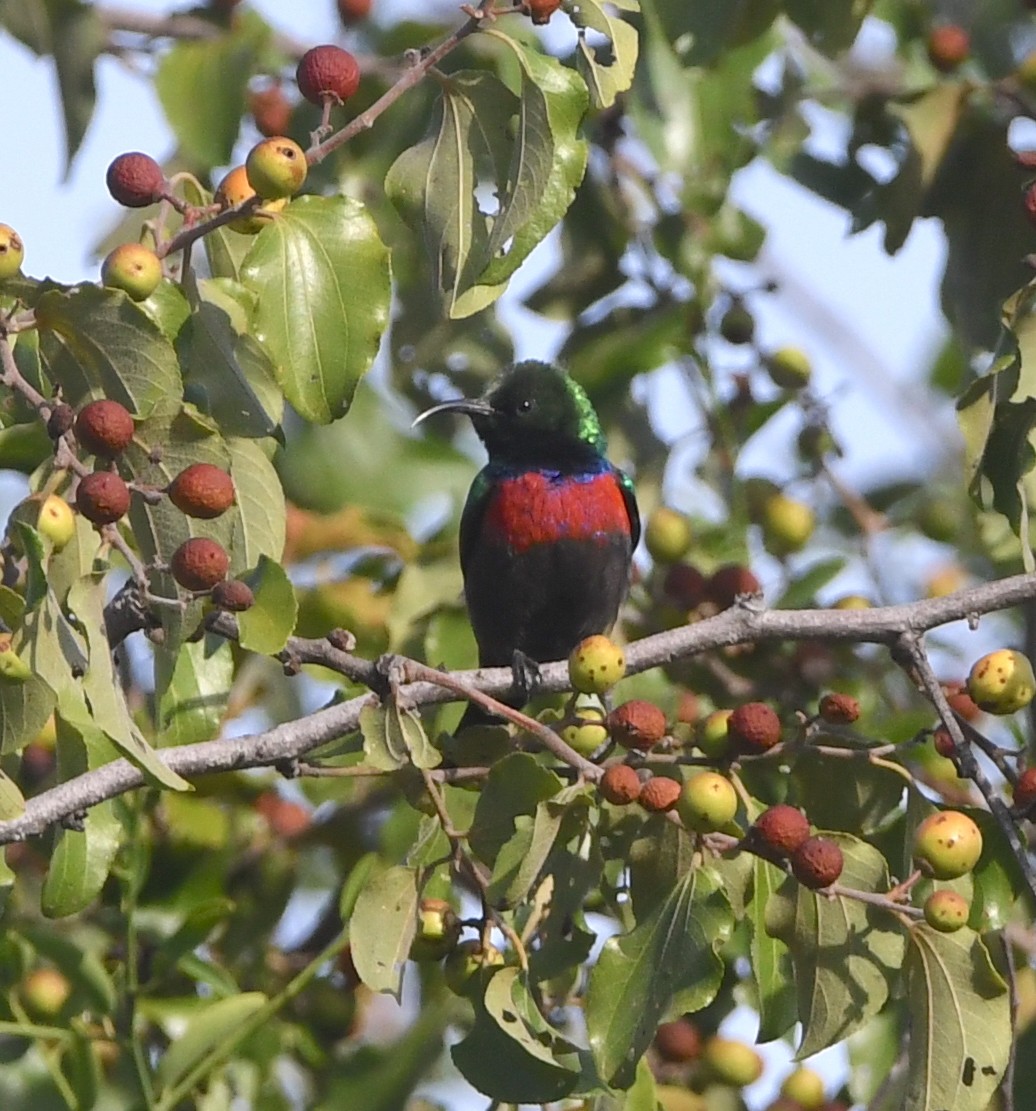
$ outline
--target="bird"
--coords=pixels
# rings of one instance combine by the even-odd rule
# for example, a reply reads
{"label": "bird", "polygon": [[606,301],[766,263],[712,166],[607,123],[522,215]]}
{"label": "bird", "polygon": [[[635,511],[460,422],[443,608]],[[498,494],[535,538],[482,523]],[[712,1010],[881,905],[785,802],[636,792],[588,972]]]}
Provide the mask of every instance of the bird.
{"label": "bird", "polygon": [[[481,667],[511,666],[516,679],[504,701],[517,707],[529,699],[541,664],[566,657],[584,637],[609,631],[628,592],[633,554],[641,533],[640,518],[632,479],[606,458],[606,439],[593,406],[583,388],[563,370],[546,362],[527,360],[507,367],[479,398],[461,398],[442,402],[423,412],[414,423],[448,411],[468,416],[489,457],[470,487],[460,522],[460,557],[465,600]],[[470,703],[458,728],[495,720]]]}

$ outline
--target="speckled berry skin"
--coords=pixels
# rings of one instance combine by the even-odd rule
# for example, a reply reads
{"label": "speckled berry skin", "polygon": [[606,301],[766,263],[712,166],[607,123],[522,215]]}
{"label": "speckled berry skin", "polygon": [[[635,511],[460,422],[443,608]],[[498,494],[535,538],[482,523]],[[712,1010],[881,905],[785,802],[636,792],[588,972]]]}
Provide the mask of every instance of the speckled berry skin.
{"label": "speckled berry skin", "polygon": [[931,893],[926,900],[923,907],[924,918],[928,925],[940,932],[949,933],[955,932],[966,925],[970,911],[970,907],[966,899],[957,892],[947,889],[941,889]]}
{"label": "speckled berry skin", "polygon": [[787,804],[778,804],[761,813],[751,828],[748,839],[752,847],[779,859],[786,859],[798,850],[809,838],[811,834],[809,821],[800,809]]}
{"label": "speckled berry skin", "polygon": [[1031,663],[1023,653],[1012,649],[1000,649],[985,655],[975,662],[969,674],[967,682],[968,693],[979,708],[997,715],[1008,715],[1014,713],[1028,705],[1036,694],[1036,680]]}
{"label": "speckled berry skin", "polygon": [[608,731],[605,724],[605,714],[599,707],[586,706],[577,709],[578,720],[563,727],[560,734],[563,740],[580,755],[589,756],[600,749],[608,741]]}
{"label": "speckled berry skin", "polygon": [[606,694],[625,675],[625,657],[623,649],[604,635],[594,635],[584,639],[573,649],[568,662],[570,680],[574,689],[582,694]]}
{"label": "speckled berry skin", "polygon": [[343,102],[356,93],[359,86],[360,76],[359,65],[353,55],[337,46],[327,44],[314,47],[305,53],[299,63],[296,72],[296,78],[300,92],[310,102],[320,105],[327,99]]}
{"label": "speckled berry skin", "polygon": [[677,808],[682,821],[687,828],[703,833],[721,830],[733,820],[738,808],[738,798],[735,789],[727,778],[717,773],[706,771],[694,774],[684,783]]}
{"label": "speckled berry skin", "polygon": [[681,784],[675,780],[664,776],[654,776],[643,784],[640,792],[639,801],[645,810],[654,813],[666,812],[676,807],[681,795]]}
{"label": "speckled berry skin", "polygon": [[627,764],[617,764],[607,767],[598,784],[598,790],[605,799],[614,805],[622,806],[637,801],[641,792],[641,781],[636,771]]}
{"label": "speckled berry skin", "polygon": [[249,152],[245,164],[249,184],[265,200],[274,200],[289,197],[296,193],[305,181],[308,171],[306,156],[301,147],[291,139],[283,136],[265,138]]}
{"label": "speckled berry skin", "polygon": [[5,281],[19,273],[24,257],[24,244],[18,233],[11,226],[4,224],[0,224],[0,282]]}
{"label": "speckled berry skin", "polygon": [[814,836],[807,839],[791,856],[791,865],[793,873],[800,883],[811,889],[824,889],[837,881],[843,869],[844,860],[840,847],[832,840],[822,837]]}
{"label": "speckled berry skin", "polygon": [[106,471],[98,471],[82,477],[77,488],[76,497],[76,508],[86,519],[97,525],[111,524],[123,517],[130,507],[130,492],[124,480],[116,474]]}
{"label": "speckled berry skin", "polygon": [[630,700],[615,708],[607,717],[607,729],[612,739],[622,747],[643,751],[649,750],[666,735],[667,725],[665,714],[657,705],[643,700]]}
{"label": "speckled berry skin", "polygon": [[132,440],[134,432],[134,421],[127,409],[119,402],[106,398],[86,403],[75,418],[74,430],[77,441],[82,448],[91,454],[110,459],[119,456]]}
{"label": "speckled berry skin", "polygon": [[845,693],[833,692],[824,695],[820,700],[818,709],[820,718],[828,724],[851,724],[859,719],[860,711],[859,701],[854,697]]}
{"label": "speckled berry skin", "polygon": [[229,557],[225,549],[217,542],[208,538],[196,537],[186,541],[174,552],[170,562],[170,569],[176,582],[187,590],[199,592],[209,590],[225,577],[229,566]]}
{"label": "speckled berry skin", "polygon": [[972,870],[981,856],[983,845],[982,834],[975,822],[967,815],[955,810],[943,810],[930,815],[916,828],[914,839],[914,859],[922,871],[940,880],[949,880],[959,878]]}
{"label": "speckled berry skin", "polygon": [[233,505],[235,498],[235,488],[231,476],[224,470],[212,464],[199,463],[190,465],[178,474],[168,488],[167,493],[173,505],[186,515],[198,519],[212,519],[221,515]]}
{"label": "speckled berry skin", "polygon": [[165,176],[159,164],[149,155],[139,152],[129,152],[118,156],[107,168],[106,182],[110,195],[121,205],[132,208],[145,207],[160,200],[166,187]]}
{"label": "speckled berry skin", "polygon": [[775,746],[781,740],[781,724],[776,712],[767,704],[760,702],[750,702],[737,707],[731,714],[727,723],[730,742],[743,754],[760,754]]}

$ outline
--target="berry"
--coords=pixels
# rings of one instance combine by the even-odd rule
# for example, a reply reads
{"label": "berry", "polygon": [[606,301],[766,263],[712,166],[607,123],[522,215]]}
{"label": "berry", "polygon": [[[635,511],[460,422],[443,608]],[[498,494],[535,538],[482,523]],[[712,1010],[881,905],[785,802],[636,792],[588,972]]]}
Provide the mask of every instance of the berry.
{"label": "berry", "polygon": [[55,441],[70,430],[74,425],[76,417],[75,411],[70,405],[63,403],[58,403],[51,411],[47,421],[47,432],[49,437]]}
{"label": "berry", "polygon": [[564,727],[560,734],[563,740],[579,754],[588,757],[600,749],[608,741],[608,731],[605,724],[605,712],[594,705],[577,708],[578,720]]}
{"label": "berry", "polygon": [[1036,767],[1028,767],[1022,771],[1013,789],[1012,799],[1015,806],[1020,810],[1028,810],[1036,799]]}
{"label": "berry", "polygon": [[712,575],[708,582],[707,593],[710,600],[721,610],[732,606],[740,595],[751,596],[761,594],[762,590],[759,580],[750,569],[736,564],[730,564],[719,567]]}
{"label": "berry", "polygon": [[975,822],[968,816],[958,811],[944,810],[932,814],[918,826],[914,836],[914,860],[923,872],[940,880],[952,880],[969,873],[974,867],[981,855],[983,844],[981,832]]}
{"label": "berry", "polygon": [[423,898],[419,905],[417,915],[418,920],[417,931],[410,947],[410,959],[417,961],[439,961],[455,948],[461,929],[459,920],[452,906],[445,900],[437,898]]}
{"label": "berry", "polygon": [[750,702],[737,707],[731,714],[727,723],[730,740],[741,753],[756,754],[764,752],[776,745],[781,740],[781,724],[776,712],[764,702]]}
{"label": "berry", "polygon": [[[233,168],[222,180],[214,193],[214,199],[223,210],[238,207],[257,194],[249,182],[245,165]],[[251,211],[248,215],[237,217],[228,224],[231,229],[241,234],[255,235],[269,224],[287,203],[286,197],[269,201]]]}
{"label": "berry", "polygon": [[586,638],[575,647],[569,657],[568,666],[570,682],[577,692],[589,694],[605,694],[625,675],[625,659],[623,650],[606,636],[595,635]]}
{"label": "berry", "polygon": [[686,1018],[680,1018],[674,1021],[662,1023],[657,1028],[654,1041],[655,1047],[659,1055],[663,1060],[673,1063],[684,1063],[694,1060],[700,1055],[702,1047],[702,1038],[697,1026]]}
{"label": "berry", "polygon": [[677,809],[685,826],[698,832],[713,832],[721,829],[732,821],[737,811],[738,801],[737,793],[728,779],[718,773],[706,771],[692,775],[683,785]]}
{"label": "berry", "polygon": [[525,0],[522,9],[523,13],[531,17],[533,24],[544,25],[548,23],[551,17],[560,7],[561,0]]}
{"label": "berry", "polygon": [[930,893],[923,906],[925,921],[933,928],[940,932],[949,933],[955,932],[966,925],[970,911],[970,906],[966,899],[958,893],[949,889],[941,889]]}
{"label": "berry", "polygon": [[225,577],[229,566],[229,556],[223,547],[217,542],[209,538],[195,537],[186,541],[177,548],[170,561],[170,567],[173,577],[179,585],[190,591],[202,591],[209,590]]}
{"label": "berry", "polygon": [[598,789],[603,797],[614,805],[627,805],[638,800],[641,792],[641,781],[635,770],[627,764],[615,764],[606,769],[598,784]]}
{"label": "berry", "polygon": [[308,168],[305,153],[299,145],[289,138],[278,136],[264,139],[249,152],[245,165],[249,183],[261,197],[268,200],[288,197],[296,193],[306,179]]}
{"label": "berry", "polygon": [[968,676],[967,685],[969,695],[982,710],[998,715],[1009,715],[1029,705],[1036,693],[1036,680],[1031,663],[1023,653],[1010,649],[1001,649],[982,656],[973,666]]}
{"label": "berry", "polygon": [[501,966],[505,963],[503,954],[494,945],[484,948],[478,939],[469,939],[459,943],[447,954],[443,968],[444,977],[447,987],[457,995],[470,996],[475,992],[489,970]]}
{"label": "berry", "polygon": [[115,458],[122,453],[132,440],[134,433],[133,418],[125,407],[117,401],[102,399],[86,403],[75,419],[74,429],[78,443],[88,453],[107,459]]}
{"label": "berry", "polygon": [[649,554],[658,563],[674,563],[683,558],[691,546],[692,540],[692,532],[689,518],[678,511],[665,506],[659,506],[650,514],[645,527],[645,541]]}
{"label": "berry", "polygon": [[702,1059],[712,1077],[720,1083],[736,1087],[743,1087],[753,1083],[761,1076],[763,1069],[763,1061],[760,1055],[751,1047],[744,1043],[714,1035],[706,1041],[702,1053]]}
{"label": "berry", "polygon": [[5,224],[0,224],[0,283],[18,274],[24,258],[24,247],[22,239],[14,229]]}
{"label": "berry", "polygon": [[853,610],[868,609],[873,607],[871,600],[861,595],[852,594],[841,597],[832,604],[831,608],[841,610]]}
{"label": "berry", "polygon": [[4,633],[0,635],[0,682],[13,683],[24,683],[31,677],[33,673],[29,666],[19,656],[13,646],[11,634]]}
{"label": "berry", "polygon": [[348,27],[365,19],[369,14],[372,4],[372,0],[337,0],[337,8],[340,20],[344,26]]}
{"label": "berry", "polygon": [[858,700],[854,697],[845,693],[833,692],[821,696],[818,709],[820,718],[830,724],[850,724],[858,720],[860,713],[860,706]]}
{"label": "berry", "polygon": [[738,299],[727,310],[721,320],[719,327],[720,335],[728,342],[735,345],[741,345],[750,343],[754,335],[755,323],[751,311]]}
{"label": "berry", "polygon": [[296,78],[300,91],[305,98],[314,104],[321,105],[327,100],[340,103],[352,96],[358,89],[360,78],[359,66],[352,54],[334,45],[321,45],[311,49],[304,54],[297,67]]}
{"label": "berry", "polygon": [[191,464],[177,475],[167,489],[168,496],[175,507],[188,516],[201,519],[211,519],[220,516],[234,503],[235,489],[233,481],[227,472],[216,466],[206,463]]}
{"label": "berry", "polygon": [[283,797],[273,789],[264,792],[257,797],[254,804],[255,809],[266,821],[271,831],[276,835],[285,839],[299,836],[312,826],[312,814],[307,808],[298,803]]}
{"label": "berry", "polygon": [[728,725],[732,711],[728,709],[720,709],[710,713],[700,722],[695,737],[697,746],[705,756],[715,759],[723,757],[729,752],[730,742]]}
{"label": "berry", "polygon": [[780,1089],[781,1096],[796,1103],[805,1111],[819,1111],[825,1103],[825,1087],[823,1078],[815,1071],[806,1067],[798,1067],[784,1079]]}
{"label": "berry", "polygon": [[667,568],[662,585],[663,593],[679,608],[686,611],[694,610],[705,600],[708,590],[708,582],[703,574],[693,565],[677,562]]}
{"label": "berry", "polygon": [[765,854],[781,859],[787,859],[803,846],[810,836],[810,826],[808,820],[801,810],[788,804],[778,804],[769,808],[758,817],[751,828],[748,838],[751,847],[763,850]]}
{"label": "berry", "polygon": [[966,721],[973,722],[981,715],[981,710],[968,693],[963,683],[944,683],[943,689],[950,707],[957,715]]}
{"label": "berry", "polygon": [[843,855],[841,849],[833,840],[812,835],[793,853],[790,859],[793,873],[800,883],[811,889],[819,889],[828,887],[838,879],[843,869]]}
{"label": "berry", "polygon": [[654,776],[641,786],[639,801],[645,810],[654,813],[661,813],[666,812],[676,807],[681,797],[681,784],[675,780],[665,776]]}
{"label": "berry", "polygon": [[249,97],[249,108],[256,126],[260,133],[267,137],[276,137],[289,130],[292,114],[292,106],[285,96],[281,87],[275,84],[252,92]]}
{"label": "berry", "polygon": [[948,730],[944,727],[940,726],[933,732],[933,746],[938,754],[945,758],[951,757],[956,753],[956,748],[952,737]]}
{"label": "berry", "polygon": [[815,516],[812,509],[804,503],[778,493],[767,499],[761,508],[760,524],[764,546],[773,555],[781,557],[800,551],[812,536],[815,526]]}
{"label": "berry", "polygon": [[804,352],[794,347],[782,347],[767,357],[764,364],[772,381],[780,388],[794,390],[803,388],[809,384],[812,372],[810,360]]}
{"label": "berry", "polygon": [[119,156],[109,165],[106,175],[106,183],[111,196],[120,204],[130,208],[144,207],[161,200],[167,185],[165,176],[159,164],[149,155],[138,152],[129,152]]}
{"label": "berry", "polygon": [[49,539],[54,552],[62,550],[72,538],[75,532],[75,522],[72,509],[64,499],[57,495],[51,494],[44,498],[39,508],[36,526],[41,535]]}
{"label": "berry", "polygon": [[625,748],[647,751],[666,735],[666,717],[662,710],[652,703],[642,700],[630,700],[611,711],[607,718],[607,727],[612,739]]}
{"label": "berry", "polygon": [[929,59],[934,68],[943,73],[948,73],[953,71],[966,61],[970,53],[970,37],[967,31],[959,25],[948,23],[932,28],[929,33],[926,46]]}
{"label": "berry", "polygon": [[124,480],[114,472],[98,471],[81,477],[76,493],[76,508],[88,520],[97,525],[111,524],[121,518],[128,510],[130,502],[130,492]]}
{"label": "berry", "polygon": [[56,969],[48,967],[43,967],[30,972],[23,981],[20,987],[20,993],[26,1009],[33,1018],[45,1020],[57,1018],[71,995],[71,984],[65,975]]}
{"label": "berry", "polygon": [[212,588],[212,601],[217,609],[235,613],[247,611],[254,605],[255,599],[254,594],[250,587],[244,581],[231,579],[219,582]]}
{"label": "berry", "polygon": [[124,291],[134,301],[144,301],[155,291],[162,279],[162,263],[154,251],[140,243],[126,243],[114,248],[103,261],[101,267],[101,281],[104,286]]}

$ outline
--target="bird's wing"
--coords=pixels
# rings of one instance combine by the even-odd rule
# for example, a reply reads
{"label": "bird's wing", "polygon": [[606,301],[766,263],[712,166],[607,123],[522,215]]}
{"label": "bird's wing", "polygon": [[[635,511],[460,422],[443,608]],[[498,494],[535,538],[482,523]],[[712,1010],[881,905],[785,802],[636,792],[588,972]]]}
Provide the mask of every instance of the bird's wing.
{"label": "bird's wing", "polygon": [[460,561],[462,574],[467,575],[467,565],[480,533],[489,498],[490,480],[487,466],[476,476],[469,491],[462,513],[460,525]]}
{"label": "bird's wing", "polygon": [[639,510],[636,499],[634,484],[628,475],[616,467],[616,476],[629,518],[631,538],[631,550],[637,547],[641,531],[641,524]]}

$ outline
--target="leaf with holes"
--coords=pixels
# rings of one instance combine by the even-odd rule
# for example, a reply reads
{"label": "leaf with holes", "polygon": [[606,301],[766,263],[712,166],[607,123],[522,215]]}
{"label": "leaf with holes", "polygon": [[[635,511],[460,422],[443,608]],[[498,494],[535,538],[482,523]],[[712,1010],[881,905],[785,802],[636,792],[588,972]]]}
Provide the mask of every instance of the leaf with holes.
{"label": "leaf with holes", "polygon": [[368,879],[358,897],[350,921],[350,951],[358,973],[365,984],[374,991],[391,993],[398,1001],[402,987],[402,974],[416,929],[419,893],[416,870],[397,866],[373,873]]}
{"label": "leaf with holes", "polygon": [[[611,107],[618,94],[630,89],[638,56],[639,40],[637,31],[631,24],[609,14],[604,5],[595,0],[576,0],[568,10],[573,22],[580,31],[577,47],[576,60],[577,69],[585,81],[595,108]],[[608,41],[608,47],[591,45],[587,40],[586,30],[602,34]],[[635,10],[636,4],[620,4],[615,6]]]}

